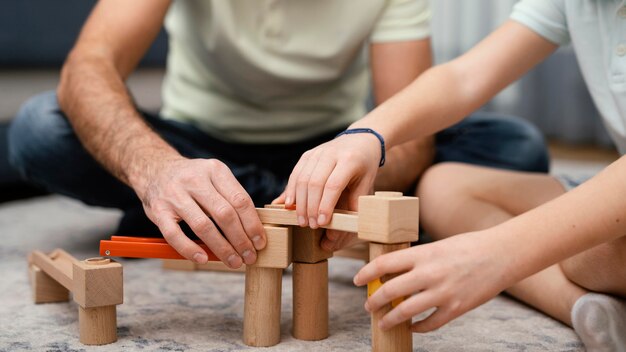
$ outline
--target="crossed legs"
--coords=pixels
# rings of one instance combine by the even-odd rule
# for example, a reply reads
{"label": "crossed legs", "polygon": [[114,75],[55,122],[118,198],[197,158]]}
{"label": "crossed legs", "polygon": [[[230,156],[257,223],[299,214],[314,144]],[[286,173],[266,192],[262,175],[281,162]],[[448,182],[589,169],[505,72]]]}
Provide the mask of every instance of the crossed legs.
{"label": "crossed legs", "polygon": [[[433,167],[424,175],[418,189],[421,205],[421,225],[435,240],[466,232],[489,228],[562,195],[565,191],[557,180],[549,175],[507,171],[453,163],[445,163]],[[626,298],[626,236],[588,250],[550,267],[518,283],[507,290],[509,294],[576,329],[589,349],[599,333],[604,340],[614,338],[603,333],[590,331],[612,329],[616,323],[622,329],[626,328],[626,304],[608,295],[596,295],[589,292],[600,292]],[[596,320],[601,316],[615,318],[598,326]]]}

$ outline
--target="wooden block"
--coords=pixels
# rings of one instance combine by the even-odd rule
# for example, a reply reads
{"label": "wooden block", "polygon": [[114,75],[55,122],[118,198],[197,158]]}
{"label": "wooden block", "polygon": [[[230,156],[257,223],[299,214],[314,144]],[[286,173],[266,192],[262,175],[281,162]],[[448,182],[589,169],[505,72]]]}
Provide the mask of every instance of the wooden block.
{"label": "wooden block", "polygon": [[244,263],[240,268],[234,269],[229,267],[222,262],[208,262],[205,264],[196,264],[196,270],[222,272],[245,273],[246,269],[245,270],[246,265]]}
{"label": "wooden block", "polygon": [[[287,225],[298,226],[297,216],[295,210],[290,210],[278,207],[274,205],[270,208],[257,208],[257,212],[262,223],[266,224]],[[358,228],[358,217],[356,212],[337,210],[336,209],[328,225],[323,226],[323,228],[351,232],[357,232]]]}
{"label": "wooden block", "polygon": [[252,265],[256,267],[275,268],[286,268],[292,263],[292,232],[290,227],[281,227],[269,225],[264,226],[267,237],[267,246],[262,250],[257,252],[257,261]]}
{"label": "wooden block", "polygon": [[80,342],[87,345],[102,345],[112,343],[117,341],[117,332],[116,309],[115,304],[110,306],[87,308],[79,307],[79,324]]}
{"label": "wooden block", "polygon": [[44,272],[34,264],[29,264],[29,276],[32,289],[33,299],[34,303],[38,304],[41,303],[48,303],[69,301],[69,290],[60,284]]}
{"label": "wooden block", "polygon": [[[392,309],[392,305],[400,304],[401,300],[397,300],[392,303],[386,305],[371,314],[372,351],[377,352],[395,351],[402,352],[408,352],[412,351],[412,335],[410,330],[411,322],[410,320],[400,324],[389,330],[383,331],[378,328],[378,323],[380,319]],[[370,243],[370,261],[381,255],[387,253],[402,249],[409,248],[410,243],[396,244],[390,244]],[[387,275],[380,279],[383,283],[400,274],[394,275]],[[368,293],[370,294],[376,291],[369,284],[368,287]]]}
{"label": "wooden block", "polygon": [[123,277],[121,264],[113,261],[111,259],[98,257],[75,262],[73,266],[73,273],[74,289],[72,290],[74,301],[84,308],[89,308],[115,305],[123,303]]}
{"label": "wooden block", "polygon": [[34,251],[28,255],[28,260],[29,264],[33,264],[40,268],[44,272],[52,278],[52,279],[71,291],[73,290],[73,279],[72,265],[77,260],[65,252],[58,249],[47,255],[40,251]]}
{"label": "wooden block", "polygon": [[356,259],[361,260],[368,262],[369,260],[369,242],[361,242],[354,245],[350,247],[345,248],[333,253],[338,257],[343,257]]}
{"label": "wooden block", "polygon": [[321,241],[324,235],[325,231],[324,229],[313,229],[305,227],[294,226],[292,227],[293,253],[293,262],[312,263],[316,263],[329,258],[333,256],[333,253],[322,249],[321,245]]}
{"label": "wooden block", "polygon": [[363,240],[381,243],[400,243],[417,241],[419,230],[419,200],[415,197],[403,197],[401,193],[397,192],[376,192],[375,196],[360,196],[359,201],[358,226],[358,237]]}
{"label": "wooden block", "polygon": [[192,271],[196,270],[196,265],[194,262],[187,260],[165,259],[162,259],[162,269],[177,270]]}
{"label": "wooden block", "polygon": [[246,271],[245,290],[243,339],[245,344],[250,346],[263,347],[272,346],[280,343],[280,322],[281,302],[282,280],[282,269],[247,266]]}
{"label": "wooden block", "polygon": [[298,339],[312,341],[325,339],[329,336],[328,327],[328,261],[324,260],[317,263],[293,263],[293,336]]}

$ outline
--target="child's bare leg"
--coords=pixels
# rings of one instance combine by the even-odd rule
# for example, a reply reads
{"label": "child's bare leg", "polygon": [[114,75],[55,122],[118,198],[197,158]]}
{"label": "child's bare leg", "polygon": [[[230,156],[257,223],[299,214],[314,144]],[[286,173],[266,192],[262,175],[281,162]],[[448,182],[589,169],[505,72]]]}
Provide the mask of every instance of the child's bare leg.
{"label": "child's bare leg", "polygon": [[[437,240],[464,232],[481,230],[494,226],[526,211],[536,207],[564,193],[562,186],[554,179],[548,175],[515,172],[458,164],[442,164],[432,168],[424,175],[418,191],[421,204],[421,222],[426,231]],[[517,298],[555,318],[571,326],[571,311],[576,300],[588,292],[567,279],[560,267],[556,264],[522,281],[510,288],[507,292]]]}
{"label": "child's bare leg", "polygon": [[[626,297],[626,236],[614,241],[603,244],[548,268],[520,282],[508,289],[508,293],[551,316],[575,328],[588,350],[599,351],[626,351],[626,303],[608,295],[591,293],[587,290],[610,293]],[[459,164],[444,164],[433,168],[423,178],[418,191],[421,201],[421,221],[426,230],[438,240],[455,234],[489,228],[546,202],[564,193],[562,186],[550,176],[489,169]]]}

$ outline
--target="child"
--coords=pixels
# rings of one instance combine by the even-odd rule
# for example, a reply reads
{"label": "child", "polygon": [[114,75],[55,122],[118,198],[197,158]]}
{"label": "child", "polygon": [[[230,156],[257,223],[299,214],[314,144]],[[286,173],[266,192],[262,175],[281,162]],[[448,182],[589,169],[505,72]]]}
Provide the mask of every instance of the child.
{"label": "child", "polygon": [[[623,302],[608,295],[588,292],[598,291],[626,298],[626,159],[622,157],[593,178],[571,191],[549,176],[501,171],[452,164],[435,167],[425,178],[418,193],[423,197],[423,224],[441,241],[381,256],[364,267],[353,280],[359,286],[388,273],[407,272],[384,284],[365,304],[367,310],[374,311],[398,297],[412,295],[385,316],[380,323],[382,328],[389,328],[433,307],[438,308],[429,317],[412,325],[413,332],[431,331],[483,303],[504,290],[574,327],[589,350],[626,351],[626,308]],[[617,0],[522,0],[515,8],[510,20],[467,53],[453,61],[430,69],[400,93],[350,127],[370,129],[343,135],[306,153],[294,169],[284,195],[288,207],[296,203],[299,216],[316,219],[319,226],[328,223],[333,208],[341,196],[355,208],[357,197],[370,191],[380,161],[384,160],[384,151],[413,138],[429,135],[460,120],[550,55],[561,45],[572,43],[590,92],[619,150],[626,153],[626,7]],[[337,237],[328,237],[324,242],[337,242]]]}

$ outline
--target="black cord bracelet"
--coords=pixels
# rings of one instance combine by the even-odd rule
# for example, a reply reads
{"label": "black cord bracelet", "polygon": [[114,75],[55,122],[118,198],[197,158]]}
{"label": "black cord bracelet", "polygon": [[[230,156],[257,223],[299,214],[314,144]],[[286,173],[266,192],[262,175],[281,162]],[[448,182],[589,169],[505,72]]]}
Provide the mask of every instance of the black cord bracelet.
{"label": "black cord bracelet", "polygon": [[335,138],[347,134],[369,133],[372,134],[377,137],[380,142],[381,146],[381,158],[379,163],[379,167],[382,167],[385,163],[385,142],[383,136],[377,132],[372,129],[368,128],[356,128],[352,129],[348,129],[338,134]]}

